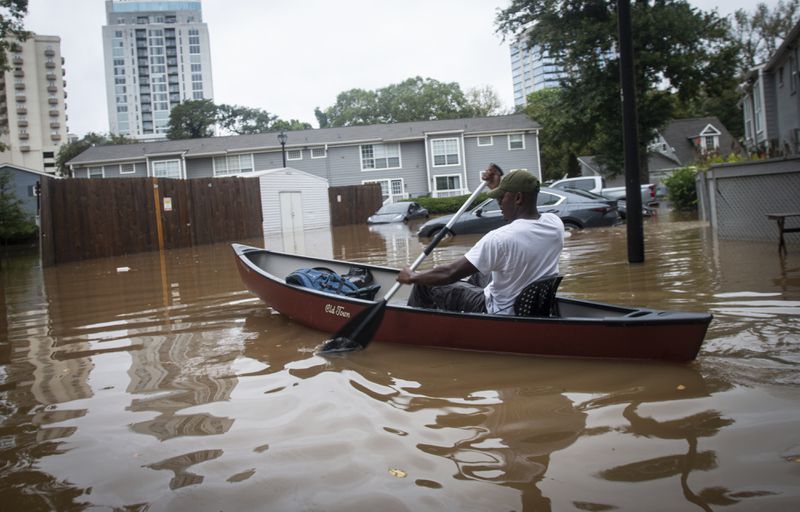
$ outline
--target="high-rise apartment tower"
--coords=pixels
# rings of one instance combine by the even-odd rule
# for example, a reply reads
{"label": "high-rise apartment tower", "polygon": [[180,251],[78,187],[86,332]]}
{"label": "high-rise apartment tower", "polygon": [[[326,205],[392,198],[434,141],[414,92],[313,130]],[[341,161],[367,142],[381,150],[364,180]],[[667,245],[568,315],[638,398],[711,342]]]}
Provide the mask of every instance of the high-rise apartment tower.
{"label": "high-rise apartment tower", "polygon": [[168,129],[170,110],[185,100],[213,99],[213,90],[208,27],[202,20],[201,2],[169,0],[153,1],[125,0],[106,0],[107,23],[102,29],[110,132],[142,140],[156,140],[164,138]]}
{"label": "high-rise apartment tower", "polygon": [[8,163],[43,172],[55,173],[55,160],[59,146],[67,141],[66,91],[59,37],[32,34],[24,42],[12,41],[7,56],[10,69],[0,73],[0,141],[8,147],[0,153],[0,163]]}
{"label": "high-rise apartment tower", "polygon": [[562,68],[556,60],[538,46],[528,47],[524,39],[510,45],[510,52],[515,105],[522,106],[527,105],[527,97],[530,93],[547,88],[559,87],[561,79],[564,75]]}

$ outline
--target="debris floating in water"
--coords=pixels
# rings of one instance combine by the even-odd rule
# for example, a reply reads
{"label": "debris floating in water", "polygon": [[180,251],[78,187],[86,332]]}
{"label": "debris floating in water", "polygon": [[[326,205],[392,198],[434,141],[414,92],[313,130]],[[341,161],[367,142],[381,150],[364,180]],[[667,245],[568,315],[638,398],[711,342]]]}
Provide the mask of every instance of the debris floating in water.
{"label": "debris floating in water", "polygon": [[404,478],[408,475],[405,471],[398,469],[394,468],[390,468],[389,470],[389,474],[397,478]]}
{"label": "debris floating in water", "polygon": [[130,267],[124,266],[122,267],[117,267],[116,270],[118,273],[127,272],[130,270]]}

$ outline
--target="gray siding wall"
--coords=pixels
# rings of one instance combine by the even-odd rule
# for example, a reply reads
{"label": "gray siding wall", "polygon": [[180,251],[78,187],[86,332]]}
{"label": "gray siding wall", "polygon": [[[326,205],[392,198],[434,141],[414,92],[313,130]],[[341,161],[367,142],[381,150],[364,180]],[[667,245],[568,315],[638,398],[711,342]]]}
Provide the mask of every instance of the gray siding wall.
{"label": "gray siding wall", "polygon": [[36,197],[33,193],[33,187],[37,181],[50,178],[27,172],[6,168],[8,169],[0,170],[0,173],[9,173],[11,177],[11,186],[16,196],[22,203],[22,209],[27,213],[34,217],[38,214],[37,209],[37,202]]}
{"label": "gray siding wall", "polygon": [[776,77],[774,73],[764,74],[764,105],[766,120],[767,137],[769,141],[778,140],[779,136],[778,120],[778,112],[776,84]]}
{"label": "gray siding wall", "polygon": [[[753,240],[773,242],[777,248],[778,236],[777,222],[767,218],[767,214],[798,212],[798,195],[800,191],[800,157],[782,158],[737,164],[724,164],[712,166],[709,170],[698,174],[698,186],[703,218],[709,220],[720,239]],[[800,244],[800,233],[785,234],[786,244]],[[786,220],[787,227],[798,225],[798,218]]]}
{"label": "gray siding wall", "polygon": [[[361,170],[361,145],[328,146],[326,158],[311,158],[311,146],[300,149],[304,158],[297,160],[286,160],[288,166],[328,180],[330,187],[360,184],[364,181],[402,179],[405,193],[410,197],[429,195],[433,189],[433,179],[438,175],[463,175],[466,168],[467,180],[466,187],[472,190],[479,184],[481,171],[491,162],[495,162],[505,170],[524,168],[541,177],[538,165],[538,139],[535,133],[525,133],[525,148],[520,150],[508,150],[508,134],[494,135],[492,146],[478,146],[476,136],[462,137],[460,133],[430,135],[427,141],[419,140],[400,143],[400,169]],[[425,147],[432,140],[451,137],[458,139],[462,154],[461,162],[458,166],[436,167],[430,166],[431,182],[428,181],[428,162]],[[198,178],[213,177],[213,157],[198,157],[184,160],[177,154],[150,158],[150,162],[177,160],[186,165],[186,178]],[[253,152],[254,171],[282,168],[281,151]],[[119,175],[119,164],[105,164],[104,177],[144,177],[148,175],[144,161],[136,164],[136,174]],[[88,176],[87,166],[75,167],[75,176],[84,178]]]}
{"label": "gray siding wall", "polygon": [[525,138],[525,150],[508,150],[508,135],[502,134],[493,136],[493,144],[489,146],[477,146],[477,137],[465,137],[466,160],[468,171],[468,184],[471,191],[478,186],[480,178],[480,172],[486,168],[490,163],[496,163],[506,172],[512,169],[526,169],[534,174],[541,180],[541,173],[539,168],[538,147],[538,136],[534,133],[526,133]]}
{"label": "gray siding wall", "polygon": [[[797,151],[798,149],[795,143],[794,129],[800,128],[800,92],[791,93],[791,79],[788,55],[784,60],[776,65],[776,70],[773,74],[777,108],[776,131],[772,136],[778,139],[778,144],[783,148],[787,147],[791,151]],[[784,78],[782,86],[778,80],[779,68],[783,65],[783,74]]]}
{"label": "gray siding wall", "polygon": [[[146,162],[142,161],[143,162],[134,162],[134,173],[130,173],[120,174],[120,164],[108,164],[92,166],[75,166],[73,169],[73,174],[75,178],[89,178],[89,167],[102,167],[103,171],[103,176],[106,178],[136,178],[147,177],[147,171]],[[130,164],[132,162],[123,162],[126,164]]]}

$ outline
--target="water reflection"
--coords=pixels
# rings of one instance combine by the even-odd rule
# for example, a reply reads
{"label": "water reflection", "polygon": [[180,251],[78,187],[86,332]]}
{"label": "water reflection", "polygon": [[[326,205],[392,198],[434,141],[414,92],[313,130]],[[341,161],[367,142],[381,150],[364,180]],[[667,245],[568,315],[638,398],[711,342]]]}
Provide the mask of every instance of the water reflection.
{"label": "water reflection", "polygon": [[[780,509],[799,500],[795,476],[797,410],[800,268],[796,254],[772,258],[771,246],[712,240],[706,227],[695,221],[669,223],[659,216],[646,224],[646,264],[627,265],[624,228],[589,230],[569,237],[562,262],[563,294],[607,302],[714,312],[715,318],[699,359],[692,365],[539,359],[372,344],[368,350],[346,357],[323,359],[312,352],[326,334],[297,326],[244,291],[227,244],[85,262],[41,270],[35,254],[3,261],[0,297],[0,500],[9,509],[39,510],[97,508],[241,510],[350,509],[580,510],[635,509],[652,502],[708,510],[727,504]],[[315,255],[398,266],[410,263],[423,249],[412,224],[347,226],[304,238],[303,247]],[[424,264],[433,265],[461,256],[479,237],[457,237],[445,241]],[[264,240],[270,248],[284,241]]]}

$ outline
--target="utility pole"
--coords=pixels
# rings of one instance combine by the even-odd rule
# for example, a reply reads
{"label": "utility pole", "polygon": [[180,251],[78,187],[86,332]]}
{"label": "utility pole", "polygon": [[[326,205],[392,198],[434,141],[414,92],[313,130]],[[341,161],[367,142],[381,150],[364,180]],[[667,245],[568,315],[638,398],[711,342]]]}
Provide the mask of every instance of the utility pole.
{"label": "utility pole", "polygon": [[618,12],[618,26],[620,57],[620,78],[623,108],[623,126],[624,160],[626,192],[626,212],[628,263],[644,263],[644,247],[638,135],[638,126],[634,70],[630,4],[630,0],[617,0]]}

